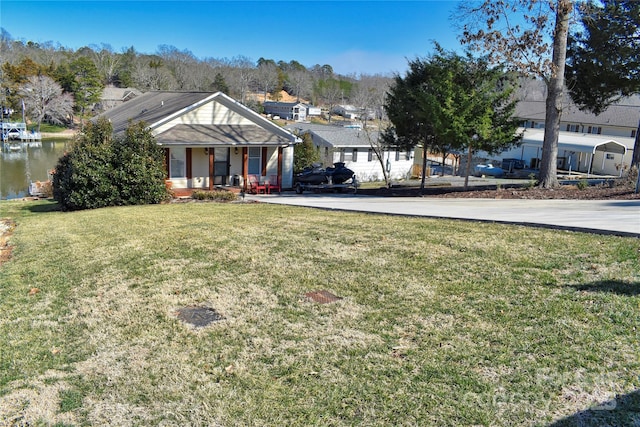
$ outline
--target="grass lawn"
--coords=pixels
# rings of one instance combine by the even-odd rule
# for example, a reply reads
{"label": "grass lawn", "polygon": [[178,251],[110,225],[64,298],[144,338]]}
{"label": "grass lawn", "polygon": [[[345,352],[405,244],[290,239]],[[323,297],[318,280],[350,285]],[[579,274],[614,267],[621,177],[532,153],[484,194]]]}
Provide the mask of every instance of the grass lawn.
{"label": "grass lawn", "polygon": [[[13,258],[0,267],[0,425],[221,425],[225,426],[392,425],[632,425],[640,423],[640,239],[489,224],[325,211],[255,203],[196,203],[114,208],[68,213],[55,211],[51,202],[0,201],[0,217],[11,217],[17,224],[11,239]],[[179,309],[196,305],[215,309],[224,319],[198,329],[177,318]],[[305,297],[306,292],[326,290],[343,299],[322,305]]]}

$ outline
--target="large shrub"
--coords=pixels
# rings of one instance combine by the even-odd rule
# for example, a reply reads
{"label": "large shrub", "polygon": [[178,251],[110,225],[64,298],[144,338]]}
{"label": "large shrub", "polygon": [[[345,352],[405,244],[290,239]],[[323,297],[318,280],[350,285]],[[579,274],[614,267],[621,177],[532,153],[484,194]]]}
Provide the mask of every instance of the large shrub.
{"label": "large shrub", "polygon": [[54,197],[61,205],[64,210],[72,210],[89,209],[110,206],[157,203],[167,198],[167,193],[164,180],[163,154],[161,148],[156,145],[153,136],[143,123],[131,124],[123,137],[113,137],[112,127],[108,120],[100,118],[97,122],[88,124],[85,130],[74,143],[70,151],[64,154],[59,160],[52,180]]}
{"label": "large shrub", "polygon": [[305,167],[312,165],[312,163],[320,161],[320,153],[315,147],[310,133],[307,132],[301,135],[303,142],[294,146],[294,161],[293,168],[295,174],[302,172]]}

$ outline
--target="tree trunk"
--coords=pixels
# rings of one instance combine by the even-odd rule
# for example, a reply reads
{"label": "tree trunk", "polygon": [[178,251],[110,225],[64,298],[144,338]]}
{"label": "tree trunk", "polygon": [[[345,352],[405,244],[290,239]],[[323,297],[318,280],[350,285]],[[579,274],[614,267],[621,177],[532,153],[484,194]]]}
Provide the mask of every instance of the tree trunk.
{"label": "tree trunk", "polygon": [[562,110],[567,42],[570,15],[573,7],[572,0],[558,0],[556,6],[556,22],[554,32],[552,67],[552,74],[548,83],[548,91],[546,102],[545,129],[540,170],[540,188],[553,188],[559,185],[557,178],[557,162],[558,140]]}
{"label": "tree trunk", "polygon": [[427,143],[423,144],[422,155],[422,163],[421,180],[420,193],[424,195],[424,193],[426,178],[427,155],[427,148],[426,144]]}
{"label": "tree trunk", "polygon": [[640,122],[639,120],[638,126],[635,137],[634,148],[631,164],[630,167],[635,167],[640,169]]}
{"label": "tree trunk", "polygon": [[473,154],[473,151],[471,145],[469,145],[468,150],[468,157],[467,161],[465,177],[464,184],[464,189],[467,190],[468,188],[468,184],[469,178],[471,171],[471,165],[473,157],[472,152]]}

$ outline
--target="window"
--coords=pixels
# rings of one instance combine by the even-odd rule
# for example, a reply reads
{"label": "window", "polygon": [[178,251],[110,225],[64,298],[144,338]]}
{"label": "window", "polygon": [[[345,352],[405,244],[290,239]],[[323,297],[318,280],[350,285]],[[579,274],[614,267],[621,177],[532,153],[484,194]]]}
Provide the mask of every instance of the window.
{"label": "window", "polygon": [[411,160],[411,154],[410,150],[407,150],[405,153],[405,160]]}
{"label": "window", "polygon": [[631,133],[631,137],[634,138],[635,138],[636,134],[636,130],[632,130]]}
{"label": "window", "polygon": [[600,127],[595,127],[589,126],[588,128],[588,132],[586,133],[595,134],[601,134],[602,130],[602,128]]}
{"label": "window", "polygon": [[353,162],[357,162],[357,156],[358,152],[357,148],[354,148],[353,151],[352,156],[352,160]]}
{"label": "window", "polygon": [[614,155],[615,154],[607,153],[606,155],[606,159],[609,160],[613,160],[615,158]]}
{"label": "window", "polygon": [[580,125],[574,124],[567,124],[566,129],[569,132],[579,132],[580,130]]}
{"label": "window", "polygon": [[250,147],[248,151],[248,174],[261,175],[261,151],[260,147]]}
{"label": "window", "polygon": [[342,149],[341,152],[341,162],[347,162],[352,161],[353,153],[353,151],[352,150]]}
{"label": "window", "polygon": [[366,161],[370,162],[373,161],[373,149],[368,149],[368,160]]}
{"label": "window", "polygon": [[399,161],[400,159],[400,150],[396,150],[395,155],[395,161]]}
{"label": "window", "polygon": [[185,165],[186,161],[186,149],[183,147],[178,147],[170,149],[170,178],[182,178],[186,177]]}

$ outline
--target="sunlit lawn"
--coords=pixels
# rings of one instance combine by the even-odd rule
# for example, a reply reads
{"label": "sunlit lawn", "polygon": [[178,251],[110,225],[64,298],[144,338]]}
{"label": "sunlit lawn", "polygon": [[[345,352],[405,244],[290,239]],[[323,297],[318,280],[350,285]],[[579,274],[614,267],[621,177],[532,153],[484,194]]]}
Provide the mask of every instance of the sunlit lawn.
{"label": "sunlit lawn", "polygon": [[[18,223],[10,242],[14,248],[12,259],[0,267],[0,425],[390,425],[580,425],[629,425],[640,420],[639,375],[640,241],[636,239],[487,224],[323,211],[255,203],[185,203],[64,213],[51,210],[52,202],[0,202],[0,217],[11,217]],[[200,329],[178,320],[177,310],[193,306],[211,307],[225,318]],[[304,297],[306,292],[326,290],[343,299],[323,305]]]}

